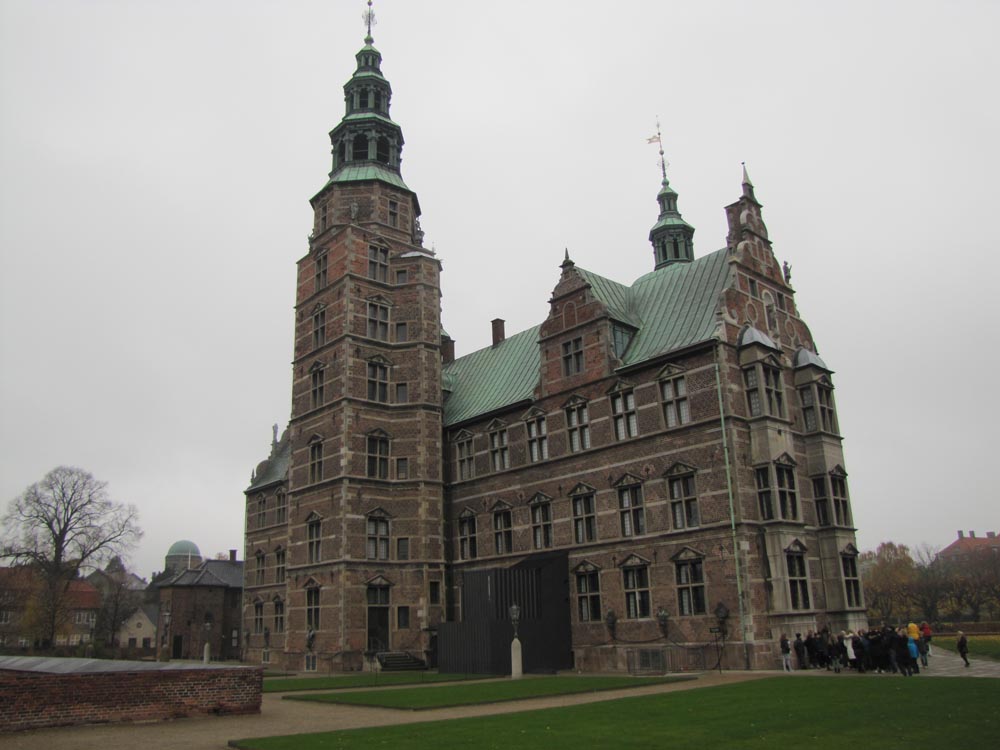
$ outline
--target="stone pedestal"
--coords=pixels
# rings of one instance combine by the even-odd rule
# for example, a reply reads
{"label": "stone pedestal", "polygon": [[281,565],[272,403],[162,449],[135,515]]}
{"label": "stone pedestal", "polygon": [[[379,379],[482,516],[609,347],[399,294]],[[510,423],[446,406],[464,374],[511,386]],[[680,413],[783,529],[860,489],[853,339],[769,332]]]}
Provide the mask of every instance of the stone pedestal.
{"label": "stone pedestal", "polygon": [[511,647],[511,675],[512,679],[519,679],[523,676],[522,655],[522,649],[520,640],[516,637],[512,640]]}

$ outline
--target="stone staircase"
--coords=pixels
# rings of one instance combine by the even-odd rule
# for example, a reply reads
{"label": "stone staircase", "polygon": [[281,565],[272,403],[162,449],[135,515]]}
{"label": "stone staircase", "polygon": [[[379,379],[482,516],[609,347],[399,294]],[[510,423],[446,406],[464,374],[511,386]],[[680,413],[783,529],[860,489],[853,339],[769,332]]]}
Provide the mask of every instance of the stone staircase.
{"label": "stone staircase", "polygon": [[427,669],[425,661],[406,652],[390,651],[386,652],[378,652],[377,657],[381,670],[386,672],[395,671],[418,671]]}

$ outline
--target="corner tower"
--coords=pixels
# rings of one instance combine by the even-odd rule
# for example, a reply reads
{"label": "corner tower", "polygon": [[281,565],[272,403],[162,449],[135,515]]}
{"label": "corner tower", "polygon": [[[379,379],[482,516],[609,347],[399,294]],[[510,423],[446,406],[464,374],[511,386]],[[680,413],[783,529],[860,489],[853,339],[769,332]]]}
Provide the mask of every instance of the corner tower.
{"label": "corner tower", "polygon": [[[391,88],[381,71],[382,57],[373,45],[371,2],[367,5],[368,32],[353,75],[344,87],[345,115],[330,133],[334,166],[324,187],[311,199],[315,221],[307,254],[298,261],[287,522],[246,554],[285,553],[284,635],[269,637],[272,652],[282,647],[285,667],[322,672],[362,669],[366,652],[406,651],[419,654],[430,648],[431,636],[442,615],[443,569],[441,455],[440,263],[423,245],[417,198],[399,173],[403,131],[389,116]],[[246,594],[253,601],[253,585]]]}

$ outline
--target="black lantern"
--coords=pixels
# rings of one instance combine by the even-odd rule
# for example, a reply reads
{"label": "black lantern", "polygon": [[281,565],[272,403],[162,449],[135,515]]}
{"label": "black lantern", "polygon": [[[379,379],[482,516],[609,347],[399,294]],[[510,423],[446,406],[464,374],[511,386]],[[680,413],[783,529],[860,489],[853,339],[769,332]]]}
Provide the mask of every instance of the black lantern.
{"label": "black lantern", "polygon": [[520,607],[515,603],[510,606],[509,611],[509,616],[513,626],[514,638],[518,638],[518,629],[521,611]]}
{"label": "black lantern", "polygon": [[669,615],[665,608],[661,606],[657,611],[656,616],[657,622],[664,638],[667,638],[668,634],[669,619]]}

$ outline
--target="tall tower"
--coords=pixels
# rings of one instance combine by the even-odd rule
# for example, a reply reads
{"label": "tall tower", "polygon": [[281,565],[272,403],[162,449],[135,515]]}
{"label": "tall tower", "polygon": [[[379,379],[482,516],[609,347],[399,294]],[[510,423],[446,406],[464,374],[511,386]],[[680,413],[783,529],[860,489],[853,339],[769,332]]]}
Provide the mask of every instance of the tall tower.
{"label": "tall tower", "polygon": [[440,263],[422,244],[417,196],[406,186],[400,172],[403,131],[390,117],[391,86],[381,73],[382,56],[373,44],[369,1],[368,31],[353,75],[344,87],[345,116],[330,134],[334,158],[328,182],[311,200],[315,218],[307,255],[298,261],[289,479],[285,659],[289,668],[324,671],[361,668],[365,651],[397,650],[421,653],[428,648],[428,630],[441,621],[444,552],[442,536]]}
{"label": "tall tower", "polygon": [[677,206],[677,194],[670,185],[666,173],[666,167],[659,123],[657,121],[657,136],[649,141],[658,143],[662,178],[661,188],[657,196],[660,211],[657,222],[650,230],[649,238],[654,250],[655,270],[680,262],[693,262],[693,239],[694,229],[682,217]]}

